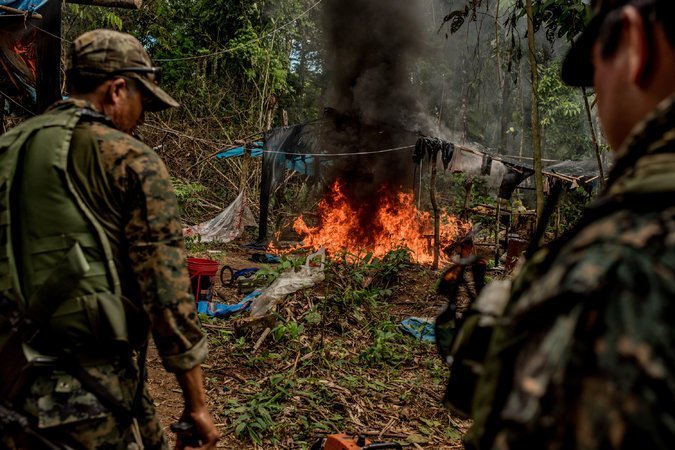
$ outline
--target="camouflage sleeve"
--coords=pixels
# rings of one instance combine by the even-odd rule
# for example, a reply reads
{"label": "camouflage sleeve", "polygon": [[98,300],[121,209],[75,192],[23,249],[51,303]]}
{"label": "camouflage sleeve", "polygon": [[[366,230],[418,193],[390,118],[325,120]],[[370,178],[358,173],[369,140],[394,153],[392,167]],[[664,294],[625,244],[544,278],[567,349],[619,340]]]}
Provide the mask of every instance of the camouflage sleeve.
{"label": "camouflage sleeve", "polygon": [[613,449],[626,448],[669,448],[667,443],[675,441],[675,411],[672,406],[675,395],[675,326],[675,308],[672,301],[675,295],[675,260],[662,248],[651,251],[622,243],[605,242],[571,252],[534,285],[519,303],[521,307],[531,308],[534,302],[527,299],[548,297],[549,305],[540,304],[522,315],[529,314],[529,336],[515,363],[512,391],[502,413],[504,427],[497,437],[495,448],[528,448],[520,445],[534,445],[538,448]]}
{"label": "camouflage sleeve", "polygon": [[[675,440],[675,382],[675,329],[673,325],[675,318],[675,308],[672,301],[675,296],[675,274],[672,251],[660,249],[657,253],[648,248],[624,247],[616,264],[610,270],[593,303],[583,314],[575,354],[588,356],[587,367],[575,367],[582,373],[577,384],[573,379],[568,384],[568,388],[579,388],[576,406],[576,439],[586,448],[669,448]],[[575,368],[574,361],[569,366]]]}
{"label": "camouflage sleeve", "polygon": [[151,319],[153,337],[166,369],[170,371],[189,370],[204,360],[207,350],[206,340],[201,330],[194,304],[186,262],[186,255],[176,199],[166,167],[158,156],[148,148],[147,151],[135,155],[126,165],[126,203],[128,210],[128,219],[125,226],[125,236],[128,243],[130,260],[139,285],[144,306]]}

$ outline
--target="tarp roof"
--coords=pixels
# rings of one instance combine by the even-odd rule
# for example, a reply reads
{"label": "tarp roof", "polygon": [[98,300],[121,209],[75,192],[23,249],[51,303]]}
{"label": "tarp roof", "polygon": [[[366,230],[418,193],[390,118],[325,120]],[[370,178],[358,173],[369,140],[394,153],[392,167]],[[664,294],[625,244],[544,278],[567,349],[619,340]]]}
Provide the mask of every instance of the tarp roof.
{"label": "tarp roof", "polygon": [[[46,4],[48,0],[0,0],[0,5],[23,11],[33,12],[39,9]],[[0,9],[0,15],[13,14],[11,13]]]}

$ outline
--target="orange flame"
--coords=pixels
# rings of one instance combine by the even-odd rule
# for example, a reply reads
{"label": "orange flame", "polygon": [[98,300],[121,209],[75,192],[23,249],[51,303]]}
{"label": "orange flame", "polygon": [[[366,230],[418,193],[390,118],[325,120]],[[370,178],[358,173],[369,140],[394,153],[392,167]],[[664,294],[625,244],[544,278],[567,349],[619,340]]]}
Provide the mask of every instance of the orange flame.
{"label": "orange flame", "polygon": [[21,40],[16,40],[13,45],[12,51],[21,59],[31,72],[34,81],[37,79],[36,72],[37,74],[36,66],[36,62],[34,46],[30,43],[27,44],[22,42]]}
{"label": "orange flame", "polygon": [[[374,257],[382,257],[394,249],[402,247],[409,248],[415,261],[422,264],[429,264],[433,262],[433,218],[429,212],[421,212],[416,208],[412,193],[392,193],[383,187],[378,193],[381,197],[377,211],[369,215],[372,221],[365,226],[360,220],[361,211],[354,207],[345,193],[345,184],[338,181],[333,184],[332,188],[318,205],[319,225],[315,227],[308,226],[301,215],[294,223],[294,230],[303,237],[304,246],[316,249],[324,246],[328,253],[338,253],[342,251],[357,254],[367,251],[372,252]],[[470,225],[453,216],[443,213],[440,227],[441,247],[453,242],[470,229]]]}

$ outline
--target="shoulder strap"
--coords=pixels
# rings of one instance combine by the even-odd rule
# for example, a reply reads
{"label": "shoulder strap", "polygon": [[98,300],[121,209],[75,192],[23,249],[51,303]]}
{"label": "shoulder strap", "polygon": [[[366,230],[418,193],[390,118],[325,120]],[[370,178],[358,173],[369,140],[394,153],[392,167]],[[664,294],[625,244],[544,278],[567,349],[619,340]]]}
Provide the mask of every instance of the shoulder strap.
{"label": "shoulder strap", "polygon": [[67,135],[63,137],[63,144],[56,149],[54,163],[56,167],[63,171],[65,180],[68,190],[73,197],[79,208],[86,217],[88,221],[95,230],[95,234],[103,251],[105,268],[108,275],[113,294],[117,295],[121,295],[121,285],[115,264],[111,245],[109,240],[103,227],[75,189],[73,182],[68,173],[68,158],[73,132],[77,124],[82,120],[90,120],[100,122],[112,127],[114,126],[108,117],[96,111],[82,108],[77,110],[77,120],[69,123],[64,129]]}

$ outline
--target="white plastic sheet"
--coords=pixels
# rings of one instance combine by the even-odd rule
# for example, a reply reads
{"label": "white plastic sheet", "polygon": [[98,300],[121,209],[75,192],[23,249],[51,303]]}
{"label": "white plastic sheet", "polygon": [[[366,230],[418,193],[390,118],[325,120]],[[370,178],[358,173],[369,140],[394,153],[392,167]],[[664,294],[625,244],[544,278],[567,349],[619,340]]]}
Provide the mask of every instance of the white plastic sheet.
{"label": "white plastic sheet", "polygon": [[[324,269],[326,256],[325,249],[323,247],[318,251],[308,256],[303,266],[296,272],[292,270],[282,273],[253,303],[251,307],[251,317],[259,317],[264,315],[289,294],[311,287],[321,282],[325,279]],[[320,267],[313,267],[309,264],[316,258],[320,258],[321,262]]]}
{"label": "white plastic sheet", "polygon": [[241,235],[245,226],[258,226],[247,204],[245,192],[242,191],[232,203],[218,215],[212,219],[197,225],[185,228],[182,233],[186,236],[192,236],[199,235],[201,242],[219,242],[224,243],[229,242]]}

